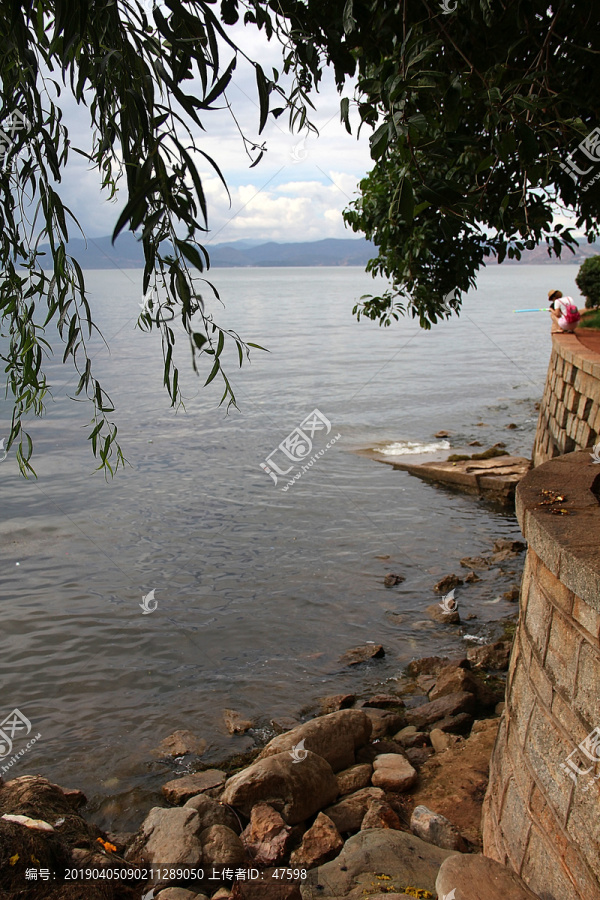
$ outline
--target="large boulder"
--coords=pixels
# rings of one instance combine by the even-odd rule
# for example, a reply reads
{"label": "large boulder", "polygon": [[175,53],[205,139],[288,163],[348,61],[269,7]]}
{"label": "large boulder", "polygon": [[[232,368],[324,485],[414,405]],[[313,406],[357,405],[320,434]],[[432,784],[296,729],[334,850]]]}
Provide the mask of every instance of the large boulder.
{"label": "large boulder", "polygon": [[262,760],[285,751],[290,752],[299,744],[326,760],[335,772],[352,766],[355,761],[355,751],[366,744],[371,737],[372,727],[370,719],[365,711],[354,709],[343,709],[325,716],[318,717],[272,739],[263,750],[257,759]]}
{"label": "large boulder", "polygon": [[456,895],[456,900],[490,900],[539,900],[538,896],[534,894],[514,871],[489,858],[472,854],[459,854],[450,857],[444,861],[439,870],[436,881],[437,895],[442,898]]}
{"label": "large boulder", "polygon": [[337,781],[330,765],[325,759],[310,750],[301,762],[295,762],[288,750],[260,759],[228,780],[221,798],[223,802],[237,808],[249,818],[253,806],[260,801],[268,803],[281,814],[288,824],[292,825],[302,821],[333,802],[338,793]]}
{"label": "large boulder", "polygon": [[474,712],[476,704],[475,696],[469,692],[462,691],[445,695],[436,700],[406,711],[406,722],[420,728],[428,726],[442,719],[465,712],[470,714]]}
{"label": "large boulder", "polygon": [[431,845],[408,833],[384,828],[373,828],[361,832],[348,839],[338,857],[334,860],[310,872],[301,893],[306,900],[313,897],[326,898],[341,898],[370,895],[378,886],[380,892],[391,893],[392,885],[399,894],[406,886],[416,886],[434,894],[436,878],[442,863],[450,856],[450,852]]}
{"label": "large boulder", "polygon": [[202,844],[199,837],[199,815],[194,809],[182,807],[172,808],[162,808],[154,807],[147,815],[135,840],[125,854],[126,859],[137,864],[143,862],[151,865],[200,867],[202,863]]}
{"label": "large boulder", "polygon": [[320,865],[334,858],[342,849],[343,841],[333,821],[323,813],[319,813],[314,823],[304,834],[300,847],[291,854],[290,861],[290,868],[298,867],[310,869]]}

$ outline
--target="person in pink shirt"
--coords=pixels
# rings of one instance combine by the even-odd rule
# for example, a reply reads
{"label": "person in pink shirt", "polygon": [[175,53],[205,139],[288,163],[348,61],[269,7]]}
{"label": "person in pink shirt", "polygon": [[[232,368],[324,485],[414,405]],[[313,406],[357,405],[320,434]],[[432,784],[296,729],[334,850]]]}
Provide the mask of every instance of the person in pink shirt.
{"label": "person in pink shirt", "polygon": [[580,315],[572,297],[563,297],[561,290],[550,290],[548,296],[551,306],[550,311],[552,322],[551,333],[574,332],[580,319]]}

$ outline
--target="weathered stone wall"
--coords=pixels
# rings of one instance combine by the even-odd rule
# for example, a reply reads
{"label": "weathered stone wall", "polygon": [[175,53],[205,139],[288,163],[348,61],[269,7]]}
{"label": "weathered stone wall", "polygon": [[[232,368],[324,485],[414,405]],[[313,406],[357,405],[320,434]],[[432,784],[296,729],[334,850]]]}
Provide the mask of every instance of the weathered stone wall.
{"label": "weathered stone wall", "polygon": [[[484,854],[512,867],[543,900],[591,900],[600,898],[600,779],[600,743],[583,744],[588,754],[577,748],[600,724],[600,466],[593,463],[588,452],[575,452],[550,461],[529,472],[517,489],[517,516],[529,546],[521,590],[519,623],[512,653],[507,686],[507,701],[492,759],[489,785],[484,806]],[[573,388],[586,382],[577,379],[581,369],[566,360],[562,346],[552,356],[564,360],[557,380]],[[542,490],[555,491],[566,499],[556,505],[569,511],[567,515],[552,514]]]}
{"label": "weathered stone wall", "polygon": [[552,352],[539,417],[533,454],[533,465],[536,466],[559,455],[594,445],[600,438],[600,355],[587,347],[573,334],[552,335]]}

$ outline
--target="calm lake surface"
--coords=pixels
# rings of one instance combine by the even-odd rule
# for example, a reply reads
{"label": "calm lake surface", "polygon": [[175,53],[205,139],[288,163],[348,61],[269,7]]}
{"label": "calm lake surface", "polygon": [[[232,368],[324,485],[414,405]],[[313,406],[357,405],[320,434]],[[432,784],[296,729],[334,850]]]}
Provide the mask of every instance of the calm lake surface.
{"label": "calm lake surface", "polygon": [[[520,535],[515,518],[474,498],[437,487],[350,452],[384,442],[435,443],[434,432],[447,429],[453,449],[478,439],[486,447],[503,440],[511,453],[530,455],[550,349],[549,314],[513,315],[513,308],[544,305],[549,287],[580,297],[573,282],[578,266],[493,267],[483,272],[460,317],[424,332],[410,319],[388,329],[351,317],[352,304],[374,284],[361,269],[217,269],[212,277],[227,306],[215,318],[268,349],[239,370],[232,352],[230,368],[240,410],[224,413],[218,379],[206,390],[192,372],[183,340],[179,352],[186,410],[172,411],[163,387],[159,339],[135,329],[141,298],[141,270],[87,272],[95,316],[110,346],[110,354],[96,341],[94,363],[115,403],[121,443],[131,465],[108,483],[97,473],[87,439],[90,410],[67,399],[76,382],[57,362],[48,364],[53,391],[46,418],[32,424],[38,482],[22,480],[12,453],[0,466],[2,605],[2,718],[18,707],[42,736],[6,777],[35,772],[88,793],[96,821],[105,827],[136,828],[164,782],[184,765],[156,760],[151,751],[172,731],[186,727],[211,744],[202,761],[212,764],[251,746],[274,716],[295,715],[326,694],[389,688],[411,657],[465,649],[465,634],[491,639],[500,632],[499,620],[517,611],[515,605],[499,599],[507,580],[489,575],[457,592],[464,624],[450,628],[429,622],[424,608],[440,599],[431,588],[442,575],[460,570],[459,558],[489,551],[495,539]],[[316,408],[331,424],[331,432],[315,431],[313,455],[341,435],[285,493],[259,465]],[[369,640],[384,644],[387,657],[355,670],[343,669],[338,660],[344,650]],[[223,708],[236,709],[256,722],[257,731],[231,738],[223,724]],[[382,578],[391,570],[407,577],[397,588],[385,589]],[[0,401],[0,437],[8,434],[9,406]],[[139,603],[153,590],[157,609],[145,616]],[[508,584],[519,582],[520,559]]]}

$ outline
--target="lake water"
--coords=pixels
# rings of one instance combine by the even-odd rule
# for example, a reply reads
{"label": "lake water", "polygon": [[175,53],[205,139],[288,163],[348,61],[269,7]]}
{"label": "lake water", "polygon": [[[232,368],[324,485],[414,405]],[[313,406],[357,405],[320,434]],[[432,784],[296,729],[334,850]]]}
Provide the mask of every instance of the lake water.
{"label": "lake water", "polygon": [[[87,441],[89,410],[66,399],[76,381],[56,362],[48,366],[53,389],[46,418],[32,424],[38,481],[25,482],[12,455],[0,464],[2,600],[2,718],[18,707],[42,736],[5,777],[35,772],[88,793],[94,817],[104,827],[135,827],[175,768],[153,758],[151,750],[172,731],[186,727],[211,744],[202,762],[212,763],[251,746],[257,734],[230,737],[223,724],[223,708],[234,708],[264,728],[274,716],[297,715],[322,695],[389,687],[411,657],[465,649],[464,635],[495,637],[500,619],[515,612],[515,605],[498,599],[507,581],[488,575],[459,591],[463,626],[450,628],[429,622],[424,607],[440,599],[431,588],[443,574],[460,571],[459,558],[488,551],[497,537],[518,536],[516,520],[478,499],[431,485],[350,451],[385,442],[435,443],[434,432],[447,429],[453,449],[478,439],[486,447],[503,440],[511,453],[530,455],[550,349],[549,314],[513,315],[513,308],[543,305],[550,286],[578,296],[574,283],[577,266],[488,268],[467,300],[462,315],[425,333],[411,319],[387,329],[351,317],[353,301],[374,287],[361,269],[217,269],[212,277],[227,305],[216,318],[271,351],[253,351],[251,364],[238,370],[232,353],[230,367],[240,410],[223,411],[218,380],[206,390],[192,373],[183,341],[179,356],[187,408],[173,413],[163,389],[159,340],[135,329],[141,295],[141,272],[87,272],[95,314],[112,352],[95,345],[95,363],[115,403],[122,446],[131,465],[107,483],[95,467]],[[332,426],[314,431],[313,457],[340,436],[285,492],[260,465],[316,408]],[[344,650],[369,640],[384,644],[387,657],[357,670],[343,669],[338,660]],[[383,577],[392,570],[407,579],[395,588],[384,588]],[[153,590],[157,610],[144,616],[140,603]],[[1,401],[0,428],[8,434],[9,408]],[[270,459],[283,469],[281,451]]]}

